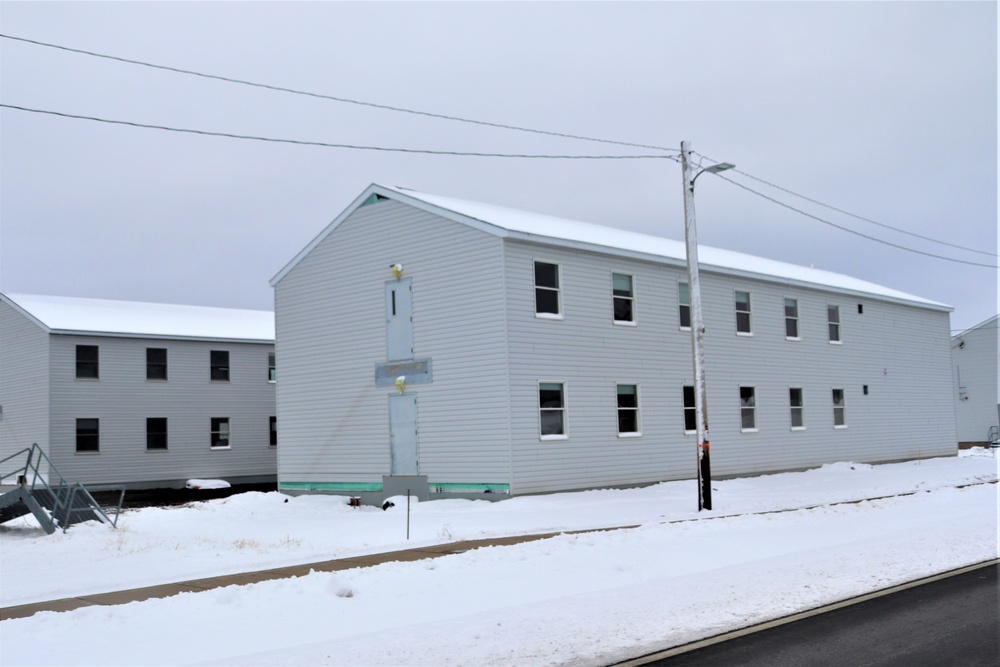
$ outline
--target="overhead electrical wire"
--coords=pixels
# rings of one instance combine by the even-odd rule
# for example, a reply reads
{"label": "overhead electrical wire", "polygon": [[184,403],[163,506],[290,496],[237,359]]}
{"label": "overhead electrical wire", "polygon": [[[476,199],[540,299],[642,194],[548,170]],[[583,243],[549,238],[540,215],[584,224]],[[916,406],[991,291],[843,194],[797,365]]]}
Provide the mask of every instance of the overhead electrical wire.
{"label": "overhead electrical wire", "polygon": [[[733,171],[763,184],[812,203],[865,222],[934,243],[996,258],[997,254],[944,241],[925,236],[870,219],[833,206],[790,190],[733,167]],[[693,151],[697,155],[707,160],[715,161],[708,157]]]}
{"label": "overhead electrical wire", "polygon": [[[83,50],[0,33],[0,38],[141,66],[276,91],[440,119],[565,138],[679,153],[678,149],[549,131],[459,117],[392,106],[254,82]],[[42,114],[150,129],[183,133],[258,141],[345,149],[440,155],[534,159],[668,159],[679,161],[674,155],[589,155],[515,154],[453,151],[353,145],[301,140],[284,139],[180,128],[78,115],[0,103],[1,107]],[[841,230],[869,240],[909,252],[966,265],[995,268],[995,265],[970,262],[918,250],[880,239],[837,224],[806,212],[715,173],[720,178],[780,206]],[[865,222],[931,242],[992,257],[996,254],[931,238],[860,216],[797,193],[737,169],[732,171],[791,195]],[[704,159],[713,160],[700,153],[692,152]]]}
{"label": "overhead electrical wire", "polygon": [[111,119],[24,107],[0,102],[0,107],[28,112],[103,123],[182,133],[247,140],[333,148],[374,151],[459,156],[534,159],[626,160],[633,159],[663,159],[676,160],[675,156],[661,155],[567,155],[545,154],[517,154],[416,149],[331,143],[314,141],[276,138],[183,128]]}
{"label": "overhead electrical wire", "polygon": [[672,149],[656,146],[549,131],[459,117],[369,102],[261,83],[152,63],[73,48],[0,33],[0,38],[8,39],[50,48],[141,66],[270,90],[386,110],[458,122],[579,140],[619,145],[629,147],[668,151],[679,153],[679,149]]}
{"label": "overhead electrical wire", "polygon": [[926,256],[966,265],[996,269],[998,264],[987,264],[962,260],[926,252],[880,239],[843,226],[789,205],[724,176],[718,173],[713,174],[719,178],[782,207],[790,210],[817,221],[854,235],[885,245],[906,251]]}

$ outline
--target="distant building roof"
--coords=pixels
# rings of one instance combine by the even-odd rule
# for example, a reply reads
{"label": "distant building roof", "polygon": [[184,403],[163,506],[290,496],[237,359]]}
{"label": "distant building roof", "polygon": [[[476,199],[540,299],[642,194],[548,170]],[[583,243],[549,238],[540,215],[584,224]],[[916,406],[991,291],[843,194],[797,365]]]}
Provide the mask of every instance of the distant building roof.
{"label": "distant building roof", "polygon": [[[343,221],[352,212],[376,196],[396,200],[502,237],[596,251],[682,266],[686,265],[686,248],[684,242],[651,235],[487,204],[422,193],[399,187],[389,187],[373,184],[271,280],[274,286],[304,257]],[[699,245],[699,265],[706,271],[718,272],[861,295],[869,295],[885,300],[916,304],[933,309],[951,311],[950,306],[845,275],[730,251]]]}
{"label": "distant building roof", "polygon": [[272,312],[264,311],[68,297],[15,294],[0,294],[1,298],[33,320],[49,333],[185,339],[203,339],[248,342],[273,342],[275,337],[274,316]]}
{"label": "distant building roof", "polygon": [[975,331],[988,328],[997,329],[997,324],[1000,319],[1000,315],[995,315],[971,327],[953,335],[951,340],[956,340]]}

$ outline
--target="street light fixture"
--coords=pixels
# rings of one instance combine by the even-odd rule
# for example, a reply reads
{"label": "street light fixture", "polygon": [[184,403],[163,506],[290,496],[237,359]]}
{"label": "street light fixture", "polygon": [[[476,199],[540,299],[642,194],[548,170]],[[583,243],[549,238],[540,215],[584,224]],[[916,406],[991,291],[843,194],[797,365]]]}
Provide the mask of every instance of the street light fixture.
{"label": "street light fixture", "polygon": [[690,160],[691,149],[687,141],[681,141],[681,159],[684,195],[685,233],[687,261],[695,383],[694,391],[697,432],[698,510],[712,509],[711,496],[710,446],[707,416],[707,398],[704,365],[704,327],[701,303],[694,198],[694,181],[703,173],[716,173],[735,168],[733,164],[724,162],[709,166],[695,173]]}

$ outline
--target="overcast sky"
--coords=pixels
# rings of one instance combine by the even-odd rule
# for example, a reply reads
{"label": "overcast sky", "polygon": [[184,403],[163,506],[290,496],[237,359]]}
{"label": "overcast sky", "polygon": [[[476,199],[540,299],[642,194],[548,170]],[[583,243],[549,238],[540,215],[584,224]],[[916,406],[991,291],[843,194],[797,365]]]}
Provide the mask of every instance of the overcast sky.
{"label": "overcast sky", "polygon": [[[454,151],[582,155],[675,155],[682,139],[710,160],[734,162],[740,172],[721,175],[831,223],[926,253],[995,266],[997,249],[997,11],[996,2],[576,3],[255,3],[1,2],[2,34],[146,62],[344,98],[522,127],[664,147],[669,151],[588,142],[479,126],[233,84],[1,39],[2,104],[173,127],[319,142]],[[0,112],[0,287],[3,291],[264,309],[273,308],[269,279],[372,182],[518,208],[682,239],[683,217],[680,165],[669,159],[603,160],[536,160],[374,152],[239,140],[97,123],[3,108]],[[698,228],[702,244],[840,272],[954,306],[952,329],[965,329],[997,313],[997,270],[934,258],[861,239],[707,174],[697,181]],[[803,200],[755,178],[864,218],[980,252],[953,247],[900,233]]]}

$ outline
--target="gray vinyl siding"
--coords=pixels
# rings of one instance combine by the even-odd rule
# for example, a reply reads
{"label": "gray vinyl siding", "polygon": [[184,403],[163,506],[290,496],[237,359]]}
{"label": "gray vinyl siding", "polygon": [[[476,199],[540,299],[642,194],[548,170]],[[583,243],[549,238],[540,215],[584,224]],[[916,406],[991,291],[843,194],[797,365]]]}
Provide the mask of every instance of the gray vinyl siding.
{"label": "gray vinyl siding", "polygon": [[[269,417],[275,414],[274,383],[268,382],[268,354],[274,350],[271,344],[260,344],[69,335],[51,335],[50,381],[52,401],[51,452],[53,464],[67,480],[91,485],[124,484],[133,488],[182,485],[189,478],[225,479],[231,483],[273,481],[276,475],[276,451],[269,444]],[[76,453],[75,433],[76,418],[100,419],[100,453]],[[75,379],[75,345],[99,346],[99,379]],[[168,450],[146,450],[146,417],[160,417],[168,419]],[[168,349],[168,380],[146,379],[146,347]],[[231,449],[210,449],[211,417],[229,417],[231,430]],[[229,350],[230,382],[210,381],[210,350]]]}
{"label": "gray vinyl siding", "polygon": [[964,443],[983,443],[987,441],[990,428],[998,425],[998,403],[1000,399],[998,384],[998,318],[993,318],[954,338],[951,349],[955,378],[955,408],[958,427],[958,441]]}
{"label": "gray vinyl siding", "polygon": [[417,395],[419,443],[419,471],[433,483],[507,483],[510,466],[507,438],[506,364],[501,241],[491,235],[393,201],[358,208],[275,285],[278,369],[279,477],[281,483],[379,483],[390,468],[387,395],[397,390],[374,385],[374,365],[386,361],[384,285],[391,279],[390,264],[403,264],[403,275],[412,281],[414,357],[432,360],[433,382],[406,387]]}
{"label": "gray vinyl siding", "polygon": [[[802,468],[839,460],[874,462],[954,454],[956,441],[947,353],[949,318],[944,312],[702,271],[702,292],[706,330],[706,368],[713,474],[721,476]],[[683,385],[692,384],[691,333],[678,327],[677,281],[687,281],[683,268],[512,241],[507,243],[508,315],[510,332],[514,475],[514,494],[641,483],[694,476],[695,437],[683,433]],[[538,381],[566,383],[567,440],[541,440],[538,434]],[[535,259],[560,264],[563,320],[540,319],[534,316],[532,265]],[[642,437],[617,437],[615,382],[639,384]],[[612,325],[611,272],[632,273],[635,277],[636,327]],[[753,336],[736,335],[735,290],[751,292]],[[757,432],[741,432],[739,386],[755,387]],[[804,389],[806,430],[791,430],[788,388]],[[785,340],[784,298],[798,299],[800,340]],[[840,305],[842,345],[829,344],[826,305]],[[847,428],[833,428],[832,389],[845,391]]]}
{"label": "gray vinyl siding", "polygon": [[[3,411],[0,427],[0,460],[36,443],[47,453],[49,443],[48,344],[48,335],[43,329],[5,302],[0,301],[0,405]],[[5,464],[3,472],[8,472]]]}

